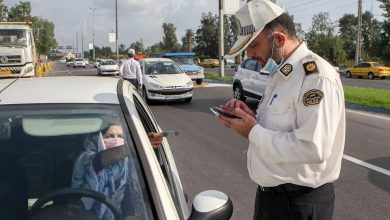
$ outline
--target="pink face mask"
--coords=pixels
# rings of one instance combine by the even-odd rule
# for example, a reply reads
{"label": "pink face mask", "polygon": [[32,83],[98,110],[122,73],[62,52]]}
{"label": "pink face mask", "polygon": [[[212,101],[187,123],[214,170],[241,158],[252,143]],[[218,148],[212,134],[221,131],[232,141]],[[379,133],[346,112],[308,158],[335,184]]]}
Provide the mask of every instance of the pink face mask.
{"label": "pink face mask", "polygon": [[106,147],[106,149],[108,149],[124,145],[124,139],[122,138],[107,138],[109,139],[104,139],[104,143]]}

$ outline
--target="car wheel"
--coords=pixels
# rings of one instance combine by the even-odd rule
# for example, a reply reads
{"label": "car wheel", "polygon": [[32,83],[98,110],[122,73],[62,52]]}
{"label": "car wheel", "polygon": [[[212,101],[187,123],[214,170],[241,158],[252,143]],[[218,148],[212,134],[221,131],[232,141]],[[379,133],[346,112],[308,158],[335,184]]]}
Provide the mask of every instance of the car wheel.
{"label": "car wheel", "polygon": [[351,72],[349,71],[346,72],[346,77],[349,78],[353,77],[352,76]]}
{"label": "car wheel", "polygon": [[371,72],[369,72],[368,75],[368,79],[369,79],[373,80],[375,77],[373,73]]}
{"label": "car wheel", "polygon": [[202,79],[196,79],[196,84],[200,85],[201,83],[202,85]]}
{"label": "car wheel", "polygon": [[246,98],[243,94],[243,90],[241,85],[237,84],[234,87],[234,98],[239,100],[244,101],[246,100]]}
{"label": "car wheel", "polygon": [[379,77],[383,80],[387,79],[386,78],[386,76]]}
{"label": "car wheel", "polygon": [[188,98],[187,99],[186,97],[185,102],[188,103],[192,101],[192,97]]}

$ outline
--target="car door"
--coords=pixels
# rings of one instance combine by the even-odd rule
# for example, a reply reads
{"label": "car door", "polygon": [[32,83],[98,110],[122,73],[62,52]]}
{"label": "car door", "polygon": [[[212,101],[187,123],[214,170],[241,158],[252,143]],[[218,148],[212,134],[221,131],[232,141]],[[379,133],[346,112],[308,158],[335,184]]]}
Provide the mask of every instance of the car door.
{"label": "car door", "polygon": [[[146,134],[148,132],[160,132],[161,130],[158,126],[149,108],[141,96],[130,87],[128,82],[122,82],[128,90],[132,90],[132,98],[125,98],[121,102],[125,102],[129,112],[126,118],[129,124],[134,124],[128,127],[141,127],[145,130],[139,136],[140,141],[147,145],[148,149],[141,149],[145,154],[143,159],[142,156],[140,161],[145,165],[144,171],[145,170],[150,189],[159,219],[185,219],[189,217],[189,212],[182,186],[174,160],[168,142],[164,139],[162,146],[157,150],[154,151]],[[153,152],[152,157],[150,154],[151,150]]]}
{"label": "car door", "polygon": [[248,59],[243,63],[242,70],[242,74],[244,75],[244,79],[242,82],[244,90],[252,94],[259,95],[260,95],[258,91],[259,89],[259,85],[260,73],[257,71],[258,67],[257,61],[254,59]]}
{"label": "car door", "polygon": [[[171,150],[169,144],[165,137],[162,144],[155,152],[165,179],[169,187],[169,191],[172,197],[181,218],[186,217],[184,218],[189,218],[189,212],[183,189]],[[134,98],[136,105],[137,110],[139,114],[143,121],[144,126],[147,132],[162,132],[161,128],[159,127],[150,110],[147,104],[143,101],[144,99],[138,94],[134,94]]]}

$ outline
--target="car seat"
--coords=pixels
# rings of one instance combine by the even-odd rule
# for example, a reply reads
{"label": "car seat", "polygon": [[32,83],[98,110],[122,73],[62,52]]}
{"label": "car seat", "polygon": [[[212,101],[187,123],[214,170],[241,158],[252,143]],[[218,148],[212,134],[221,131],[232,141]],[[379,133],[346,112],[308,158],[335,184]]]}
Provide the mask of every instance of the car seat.
{"label": "car seat", "polygon": [[25,170],[21,164],[16,156],[12,156],[3,154],[0,157],[0,219],[27,219],[28,203],[28,191],[27,178]]}

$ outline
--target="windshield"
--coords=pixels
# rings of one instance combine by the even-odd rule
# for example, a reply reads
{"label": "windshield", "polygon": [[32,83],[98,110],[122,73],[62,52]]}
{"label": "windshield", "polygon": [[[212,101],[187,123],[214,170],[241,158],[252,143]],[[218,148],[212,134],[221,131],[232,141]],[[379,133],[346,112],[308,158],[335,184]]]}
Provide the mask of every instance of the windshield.
{"label": "windshield", "polygon": [[146,73],[147,75],[164,74],[175,74],[182,73],[182,71],[176,63],[172,61],[148,61],[150,62],[146,62]]}
{"label": "windshield", "polygon": [[170,57],[170,59],[174,60],[176,62],[180,65],[181,64],[188,64],[190,65],[195,64],[192,58],[188,57]]}
{"label": "windshield", "polygon": [[23,29],[0,29],[0,44],[5,45],[27,45],[27,30]]}
{"label": "windshield", "polygon": [[111,60],[104,60],[106,61],[102,61],[101,64],[102,65],[114,65],[117,63],[115,61]]}
{"label": "windshield", "polygon": [[[143,172],[140,166],[134,145],[119,105],[79,104],[75,105],[63,104],[65,105],[36,105],[2,106],[0,114],[0,178],[2,185],[8,183],[16,188],[11,192],[26,192],[25,197],[22,196],[30,208],[37,199],[57,189],[70,188],[78,188],[96,191],[107,196],[119,207],[123,214],[133,216],[137,219],[153,219],[149,198],[146,189]],[[103,217],[111,216],[111,211],[96,200],[82,200],[86,209],[90,209],[98,215],[100,219],[112,219]],[[8,206],[3,203],[0,209],[2,213]],[[15,193],[14,198],[18,198],[23,193]],[[10,174],[11,170],[15,174]]]}

